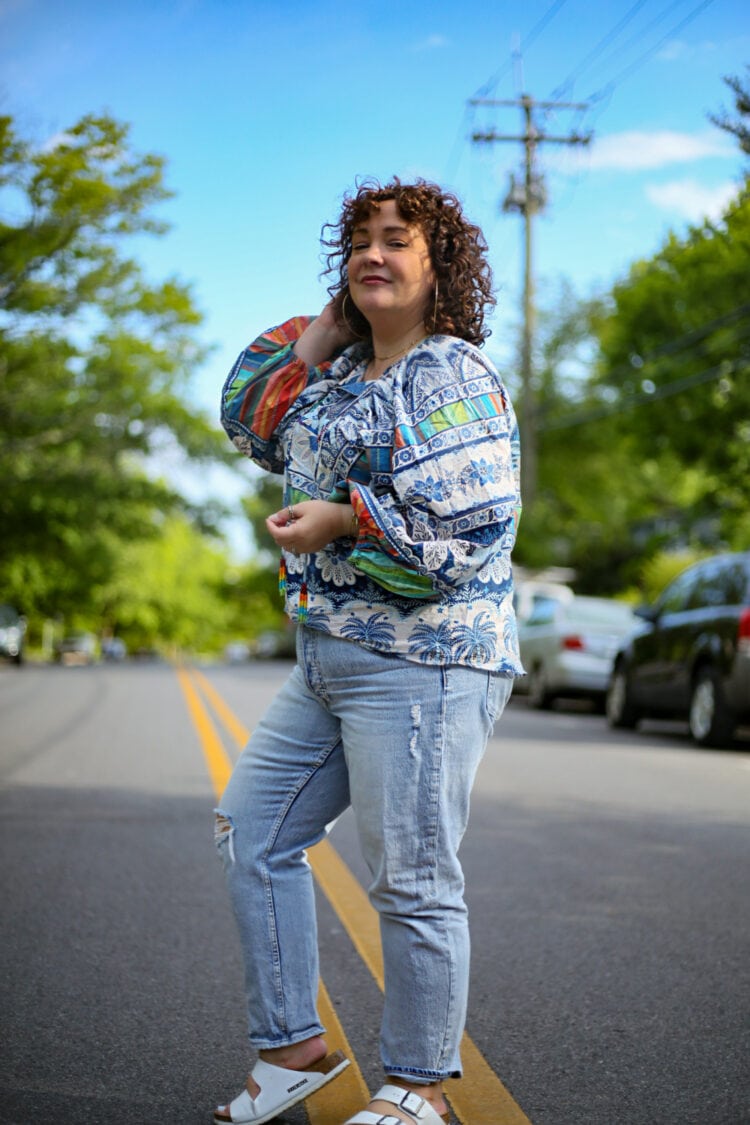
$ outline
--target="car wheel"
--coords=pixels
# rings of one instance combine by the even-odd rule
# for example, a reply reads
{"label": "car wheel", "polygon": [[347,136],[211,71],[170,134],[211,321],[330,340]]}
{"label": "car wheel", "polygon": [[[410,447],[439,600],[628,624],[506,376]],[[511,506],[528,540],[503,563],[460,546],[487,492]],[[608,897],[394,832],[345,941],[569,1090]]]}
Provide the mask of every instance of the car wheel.
{"label": "car wheel", "polygon": [[690,703],[689,716],[690,733],[695,742],[705,747],[716,747],[732,745],[735,722],[733,716],[724,699],[719,673],[712,666],[704,665],[697,672],[694,679]]}
{"label": "car wheel", "polygon": [[535,665],[529,672],[528,691],[528,697],[531,706],[537,709],[547,710],[551,707],[554,697],[549,689],[543,668],[539,665]]}
{"label": "car wheel", "polygon": [[626,667],[622,663],[617,665],[613,671],[607,691],[605,702],[605,712],[609,726],[613,728],[628,729],[634,729],[640,717],[633,703]]}

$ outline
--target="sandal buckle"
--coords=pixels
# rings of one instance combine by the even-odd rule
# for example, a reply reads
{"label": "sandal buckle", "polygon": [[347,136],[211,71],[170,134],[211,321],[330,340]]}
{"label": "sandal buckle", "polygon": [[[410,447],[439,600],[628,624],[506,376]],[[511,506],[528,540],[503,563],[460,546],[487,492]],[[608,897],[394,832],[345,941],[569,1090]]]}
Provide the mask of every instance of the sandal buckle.
{"label": "sandal buckle", "polygon": [[413,1091],[407,1091],[399,1104],[399,1108],[403,1109],[407,1112],[416,1116],[420,1116],[425,1105],[425,1100]]}

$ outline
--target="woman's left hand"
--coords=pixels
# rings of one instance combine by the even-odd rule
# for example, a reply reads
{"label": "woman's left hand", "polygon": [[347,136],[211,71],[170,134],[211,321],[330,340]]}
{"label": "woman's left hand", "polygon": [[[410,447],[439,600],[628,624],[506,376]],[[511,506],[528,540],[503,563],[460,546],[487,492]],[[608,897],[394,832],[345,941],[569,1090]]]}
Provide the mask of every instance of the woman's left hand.
{"label": "woman's left hand", "polygon": [[353,510],[349,504],[317,500],[311,500],[293,504],[266,518],[266,525],[270,534],[278,545],[285,550],[302,554],[313,553],[321,549],[334,540],[353,534]]}

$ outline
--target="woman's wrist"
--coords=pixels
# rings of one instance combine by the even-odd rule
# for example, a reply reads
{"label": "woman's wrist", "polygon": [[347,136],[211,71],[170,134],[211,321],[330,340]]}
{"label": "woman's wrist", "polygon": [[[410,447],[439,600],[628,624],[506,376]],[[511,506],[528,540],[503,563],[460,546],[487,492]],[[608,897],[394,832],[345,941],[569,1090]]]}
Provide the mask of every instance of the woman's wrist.
{"label": "woman's wrist", "polygon": [[351,506],[345,504],[345,529],[343,533],[346,537],[358,538],[359,532],[359,519],[357,514]]}

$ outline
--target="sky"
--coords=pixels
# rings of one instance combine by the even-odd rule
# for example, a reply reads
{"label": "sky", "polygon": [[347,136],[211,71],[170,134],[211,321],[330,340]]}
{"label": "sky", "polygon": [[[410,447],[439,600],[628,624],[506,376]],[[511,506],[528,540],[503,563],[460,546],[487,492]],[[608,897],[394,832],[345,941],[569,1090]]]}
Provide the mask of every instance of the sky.
{"label": "sky", "polygon": [[[517,100],[520,95],[587,108],[538,108],[539,129],[555,137],[594,132],[590,145],[539,144],[537,169],[545,176],[548,204],[534,225],[534,273],[539,307],[553,309],[563,278],[583,297],[614,284],[635,260],[655,254],[670,231],[683,236],[691,223],[719,216],[748,168],[732,138],[712,125],[707,114],[734,108],[724,75],[746,76],[750,57],[750,4],[745,0],[475,0],[356,0],[121,0],[117,5],[87,0],[0,0],[0,112],[14,116],[19,132],[43,145],[88,113],[105,111],[130,126],[133,149],[167,158],[166,184],[176,194],[157,211],[172,228],[162,239],[139,238],[131,248],[153,281],[173,275],[188,283],[205,318],[199,334],[213,352],[191,381],[190,401],[215,417],[222,380],[239,351],[262,330],[296,313],[316,313],[327,300],[320,251],[320,228],[338,215],[342,195],[363,177],[435,180],[459,196],[467,213],[485,232],[499,300],[487,351],[514,384],[522,277],[522,220],[502,209],[511,174],[520,170],[524,150],[519,142],[475,143],[471,134],[492,131],[516,137],[523,131],[519,106],[474,106],[471,99]],[[244,487],[219,470],[195,476],[176,463],[169,468],[195,499],[217,489],[233,502]],[[237,553],[246,547],[237,523],[230,534]]]}

